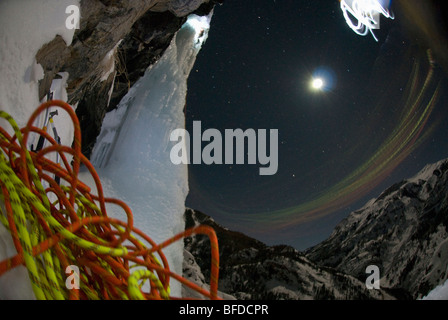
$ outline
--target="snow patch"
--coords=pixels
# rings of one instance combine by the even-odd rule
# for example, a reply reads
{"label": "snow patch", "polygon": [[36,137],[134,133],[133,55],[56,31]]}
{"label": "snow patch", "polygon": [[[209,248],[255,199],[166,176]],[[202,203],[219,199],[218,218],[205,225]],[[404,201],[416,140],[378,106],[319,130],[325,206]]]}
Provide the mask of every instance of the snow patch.
{"label": "snow patch", "polygon": [[[0,4],[0,40],[1,44],[0,49],[0,89],[1,109],[11,114],[18,123],[19,127],[23,127],[32,112],[40,102],[38,98],[38,82],[43,76],[42,67],[36,63],[35,56],[39,49],[45,44],[53,40],[56,35],[60,35],[68,45],[70,45],[75,31],[66,28],[65,23],[67,16],[65,10],[68,5],[79,5],[79,0],[23,0],[19,1],[9,0],[2,0]],[[4,127],[10,127],[1,119],[0,124]]]}
{"label": "snow patch", "polygon": [[448,300],[448,279],[444,284],[440,285],[435,288],[426,296],[421,299],[424,300]]}
{"label": "snow patch", "polygon": [[[20,266],[11,270],[0,277],[0,300],[13,299],[23,299],[30,300],[35,299],[27,269],[23,266]],[[17,254],[9,231],[0,222],[0,262]]]}
{"label": "snow patch", "polygon": [[100,65],[103,71],[101,77],[100,81],[105,81],[109,78],[110,74],[114,73],[115,71],[115,56],[119,45],[121,44],[122,40],[120,40],[114,47],[114,48],[109,51],[105,56],[101,62]]}

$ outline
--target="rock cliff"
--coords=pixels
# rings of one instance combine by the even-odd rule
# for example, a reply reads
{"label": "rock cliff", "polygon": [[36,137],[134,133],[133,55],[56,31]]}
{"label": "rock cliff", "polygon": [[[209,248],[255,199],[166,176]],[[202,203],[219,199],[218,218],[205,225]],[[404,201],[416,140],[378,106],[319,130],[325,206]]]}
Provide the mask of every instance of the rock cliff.
{"label": "rock cliff", "polygon": [[39,98],[43,99],[49,92],[52,81],[57,77],[59,72],[68,72],[69,76],[67,83],[68,103],[78,106],[76,110],[81,123],[83,137],[83,154],[90,155],[106,111],[113,109],[136,81],[144,74],[145,70],[159,59],[170,43],[172,38],[186,20],[188,14],[207,15],[220,0],[139,0],[132,1],[124,0],[81,0],[80,5],[81,16],[80,27],[75,33],[71,45],[67,46],[62,37],[58,36],[41,48],[36,55],[36,61],[43,67],[44,77],[39,84]]}

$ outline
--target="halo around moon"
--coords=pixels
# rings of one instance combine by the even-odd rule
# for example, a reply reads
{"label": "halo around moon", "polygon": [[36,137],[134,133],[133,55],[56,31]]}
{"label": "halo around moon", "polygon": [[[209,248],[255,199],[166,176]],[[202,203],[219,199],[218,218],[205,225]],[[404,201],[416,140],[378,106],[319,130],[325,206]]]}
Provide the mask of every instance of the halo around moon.
{"label": "halo around moon", "polygon": [[327,92],[332,91],[335,87],[336,82],[336,78],[335,74],[331,68],[322,66],[317,68],[313,71],[309,85],[311,90],[317,92]]}

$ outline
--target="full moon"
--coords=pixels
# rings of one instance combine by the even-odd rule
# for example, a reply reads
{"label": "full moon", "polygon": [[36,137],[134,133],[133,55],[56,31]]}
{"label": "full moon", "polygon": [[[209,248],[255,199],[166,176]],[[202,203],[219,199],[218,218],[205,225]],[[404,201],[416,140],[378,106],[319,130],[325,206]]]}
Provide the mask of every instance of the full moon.
{"label": "full moon", "polygon": [[311,83],[312,88],[316,90],[319,90],[323,88],[324,84],[324,82],[322,78],[314,78]]}

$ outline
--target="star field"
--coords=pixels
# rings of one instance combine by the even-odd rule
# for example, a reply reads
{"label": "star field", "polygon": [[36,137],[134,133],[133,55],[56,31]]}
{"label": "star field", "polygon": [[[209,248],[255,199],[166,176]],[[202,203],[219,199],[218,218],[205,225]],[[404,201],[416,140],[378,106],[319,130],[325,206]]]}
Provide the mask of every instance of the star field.
{"label": "star field", "polygon": [[[187,200],[187,206],[204,212],[226,227],[241,231],[270,244],[286,243],[304,249],[327,237],[337,222],[393,183],[413,175],[427,163],[437,161],[448,156],[448,144],[445,138],[448,126],[447,112],[443,105],[447,101],[446,76],[439,68],[433,73],[424,47],[418,47],[411,40],[400,20],[385,21],[377,32],[378,42],[369,37],[360,37],[348,28],[340,10],[338,1],[326,2],[285,0],[281,1],[229,1],[215,8],[209,36],[196,61],[195,72],[190,76],[186,112],[186,130],[191,130],[193,120],[201,120],[203,128],[230,129],[278,129],[279,172],[272,176],[258,176],[258,165],[190,165],[189,170],[190,194]],[[323,79],[320,89],[310,90],[312,79]]]}

